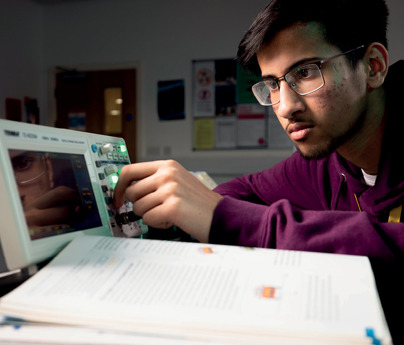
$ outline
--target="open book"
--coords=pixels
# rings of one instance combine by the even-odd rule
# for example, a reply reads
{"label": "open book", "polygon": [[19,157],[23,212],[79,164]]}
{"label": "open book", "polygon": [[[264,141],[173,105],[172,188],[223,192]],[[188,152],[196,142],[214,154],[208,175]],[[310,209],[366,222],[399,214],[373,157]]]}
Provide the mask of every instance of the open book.
{"label": "open book", "polygon": [[255,249],[242,247],[152,240],[89,236],[81,236],[73,241],[49,264],[27,281],[0,300],[0,313],[31,322],[42,322],[66,327],[81,326],[106,332],[121,332],[129,337],[144,337],[157,340],[149,343],[165,343],[266,344],[374,344],[391,344],[391,339],[382,311],[369,261],[366,257],[264,249]]}

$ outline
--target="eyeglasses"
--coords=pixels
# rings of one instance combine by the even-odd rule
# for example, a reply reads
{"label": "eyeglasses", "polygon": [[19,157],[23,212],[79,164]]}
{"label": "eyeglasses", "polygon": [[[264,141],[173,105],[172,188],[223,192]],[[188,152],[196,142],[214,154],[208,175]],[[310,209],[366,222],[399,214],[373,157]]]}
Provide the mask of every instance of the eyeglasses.
{"label": "eyeglasses", "polygon": [[25,153],[12,158],[12,164],[16,181],[19,186],[25,186],[34,183],[42,176],[47,172],[44,158],[43,156],[35,155],[29,153]]}
{"label": "eyeglasses", "polygon": [[298,66],[279,78],[271,77],[264,77],[264,80],[257,83],[252,86],[252,90],[254,95],[260,104],[264,106],[268,106],[278,104],[280,101],[280,81],[284,80],[290,87],[294,91],[299,95],[303,96],[315,92],[324,86],[325,82],[322,70],[322,64],[330,61],[344,55],[348,54],[364,47],[362,44],[361,46],[320,61]]}

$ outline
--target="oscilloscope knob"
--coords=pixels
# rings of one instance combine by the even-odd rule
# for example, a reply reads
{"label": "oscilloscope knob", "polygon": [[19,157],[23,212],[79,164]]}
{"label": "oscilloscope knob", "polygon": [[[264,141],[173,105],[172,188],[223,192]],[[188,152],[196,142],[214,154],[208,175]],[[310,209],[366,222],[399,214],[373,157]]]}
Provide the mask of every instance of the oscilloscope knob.
{"label": "oscilloscope knob", "polygon": [[106,144],[104,144],[100,149],[101,153],[104,154],[108,153],[113,151],[113,147],[112,144],[108,143]]}
{"label": "oscilloscope knob", "polygon": [[110,175],[114,173],[118,172],[118,167],[115,165],[110,165],[104,168],[106,169],[104,170],[107,175]]}

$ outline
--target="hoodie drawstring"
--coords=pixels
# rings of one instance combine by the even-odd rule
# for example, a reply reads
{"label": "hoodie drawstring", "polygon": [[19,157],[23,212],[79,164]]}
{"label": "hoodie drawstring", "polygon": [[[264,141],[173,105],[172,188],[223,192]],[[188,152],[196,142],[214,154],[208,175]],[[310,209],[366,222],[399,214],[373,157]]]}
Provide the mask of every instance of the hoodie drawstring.
{"label": "hoodie drawstring", "polygon": [[362,209],[361,209],[357,195],[354,193],[354,197],[358,207],[360,213],[361,211],[362,213]]}

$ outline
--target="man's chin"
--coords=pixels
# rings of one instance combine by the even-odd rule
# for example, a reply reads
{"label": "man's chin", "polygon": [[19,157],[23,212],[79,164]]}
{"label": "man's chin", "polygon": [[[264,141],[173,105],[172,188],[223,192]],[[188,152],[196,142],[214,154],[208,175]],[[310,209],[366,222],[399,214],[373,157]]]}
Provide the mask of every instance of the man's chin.
{"label": "man's chin", "polygon": [[334,150],[329,147],[323,148],[302,146],[296,145],[297,150],[300,154],[305,160],[319,160],[324,158],[330,155]]}

